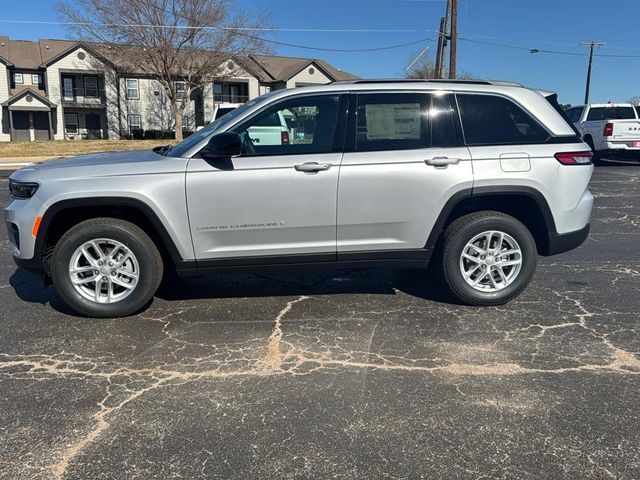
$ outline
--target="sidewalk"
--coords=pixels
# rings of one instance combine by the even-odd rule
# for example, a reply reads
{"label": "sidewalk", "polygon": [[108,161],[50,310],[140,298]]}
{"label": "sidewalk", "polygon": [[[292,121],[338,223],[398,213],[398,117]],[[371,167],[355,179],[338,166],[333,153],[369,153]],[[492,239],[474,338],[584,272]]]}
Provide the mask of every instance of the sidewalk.
{"label": "sidewalk", "polygon": [[0,178],[7,177],[16,170],[25,166],[36,163],[39,163],[61,157],[59,156],[34,156],[32,157],[0,157]]}

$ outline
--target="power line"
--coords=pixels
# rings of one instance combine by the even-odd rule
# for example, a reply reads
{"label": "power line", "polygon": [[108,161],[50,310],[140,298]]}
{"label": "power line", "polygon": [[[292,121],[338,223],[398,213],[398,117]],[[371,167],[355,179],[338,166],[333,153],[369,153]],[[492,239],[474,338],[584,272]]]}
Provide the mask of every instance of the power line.
{"label": "power line", "polygon": [[260,27],[227,27],[205,26],[171,25],[131,24],[99,24],[88,22],[56,21],[24,20],[0,20],[0,23],[9,24],[24,24],[47,25],[74,26],[136,27],[159,28],[192,29],[208,29],[219,28],[234,31],[280,32],[305,33],[406,33],[429,32],[431,30],[419,29],[332,29],[310,28],[282,28]]}
{"label": "power line", "polygon": [[[0,19],[0,23],[44,24],[50,25],[53,24],[57,25],[94,27],[137,28],[178,29],[186,29],[235,31],[238,35],[281,46],[317,51],[345,53],[370,52],[389,50],[396,49],[419,44],[428,41],[433,41],[429,37],[409,42],[379,47],[355,49],[339,49],[297,44],[267,39],[246,33],[243,31],[279,31],[275,29],[240,28],[232,27],[204,26],[170,25],[132,24],[110,23],[72,22],[12,20],[8,21]],[[316,31],[311,29],[305,30],[301,29],[298,31]],[[373,30],[367,30],[366,32],[373,32]]]}

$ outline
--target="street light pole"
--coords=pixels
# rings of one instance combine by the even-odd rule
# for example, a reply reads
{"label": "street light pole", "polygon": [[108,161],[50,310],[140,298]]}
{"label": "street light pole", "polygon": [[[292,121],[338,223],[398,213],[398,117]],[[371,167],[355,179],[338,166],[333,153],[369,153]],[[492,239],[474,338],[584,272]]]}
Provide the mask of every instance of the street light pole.
{"label": "street light pole", "polygon": [[589,103],[590,87],[591,80],[592,68],[594,49],[595,48],[606,45],[606,42],[589,41],[591,42],[582,42],[581,45],[589,47],[589,56],[587,76],[586,82],[585,97],[584,103],[587,104]]}

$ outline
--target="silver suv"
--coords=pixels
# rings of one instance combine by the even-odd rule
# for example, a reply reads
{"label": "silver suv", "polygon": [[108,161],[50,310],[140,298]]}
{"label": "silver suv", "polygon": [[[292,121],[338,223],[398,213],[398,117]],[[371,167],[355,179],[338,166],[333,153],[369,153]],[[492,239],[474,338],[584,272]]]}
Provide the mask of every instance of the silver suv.
{"label": "silver suv", "polygon": [[[566,121],[553,94],[502,82],[478,81],[386,81],[362,80],[271,92],[236,109],[175,146],[146,151],[97,154],[49,162],[19,170],[10,177],[11,201],[4,213],[16,263],[51,279],[63,301],[82,314],[98,317],[130,315],[149,303],[167,269],[186,276],[214,269],[310,264],[358,267],[384,266],[425,268],[431,262],[438,266],[445,284],[460,301],[476,305],[501,305],[521,293],[533,277],[538,255],[553,255],[579,246],[588,235],[593,198],[587,187],[593,170],[590,150]],[[288,124],[278,135],[258,136],[251,133],[277,115]]]}

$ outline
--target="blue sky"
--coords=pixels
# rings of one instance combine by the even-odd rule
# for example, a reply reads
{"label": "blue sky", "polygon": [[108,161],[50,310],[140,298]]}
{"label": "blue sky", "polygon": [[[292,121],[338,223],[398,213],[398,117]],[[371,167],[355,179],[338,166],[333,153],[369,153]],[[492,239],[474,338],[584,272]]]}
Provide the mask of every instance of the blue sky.
{"label": "blue sky", "polygon": [[[595,57],[591,102],[622,101],[640,94],[640,0],[460,0],[459,34],[471,39],[522,47],[585,53],[588,49],[577,46],[581,41],[602,40],[608,43],[599,53],[639,56],[635,58]],[[237,0],[246,9],[270,9],[272,13],[272,26],[278,28],[343,29],[394,29],[411,31],[365,33],[279,32],[268,37],[278,41],[331,48],[370,48],[405,43],[428,37],[434,38],[439,19],[444,10],[445,0]],[[524,84],[557,91],[563,103],[582,103],[587,62],[587,56],[546,54],[460,41],[458,70],[471,72],[479,77],[517,81]],[[340,68],[364,77],[389,77],[402,76],[406,64],[429,43],[380,52],[358,53],[316,52],[290,47],[275,47],[275,54],[324,58]],[[52,0],[30,0],[28,9],[20,2],[3,2],[1,20],[58,20]],[[67,38],[68,34],[63,26],[50,26],[0,23],[0,32],[16,39]],[[434,42],[429,52],[436,51]]]}

